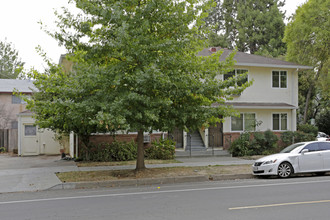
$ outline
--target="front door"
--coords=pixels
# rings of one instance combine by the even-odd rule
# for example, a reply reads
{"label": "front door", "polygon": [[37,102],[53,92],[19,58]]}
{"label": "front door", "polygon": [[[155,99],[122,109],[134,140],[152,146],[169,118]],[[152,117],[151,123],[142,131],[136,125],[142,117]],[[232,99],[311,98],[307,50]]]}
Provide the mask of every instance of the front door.
{"label": "front door", "polygon": [[21,126],[22,132],[22,137],[21,143],[22,155],[38,155],[39,153],[39,144],[37,128],[35,125],[31,124],[23,124],[22,128]]}
{"label": "front door", "polygon": [[218,123],[214,126],[210,126],[208,129],[209,143],[209,147],[223,147],[223,127],[222,123]]}
{"label": "front door", "polygon": [[176,148],[183,148],[183,130],[178,129],[174,129],[170,134],[169,132],[169,138],[173,140],[173,142],[174,140],[176,144]]}

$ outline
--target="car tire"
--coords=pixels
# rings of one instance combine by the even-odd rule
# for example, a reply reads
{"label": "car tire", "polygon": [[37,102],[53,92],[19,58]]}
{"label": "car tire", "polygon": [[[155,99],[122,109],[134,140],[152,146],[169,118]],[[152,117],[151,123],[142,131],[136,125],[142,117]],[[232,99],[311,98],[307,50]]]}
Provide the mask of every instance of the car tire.
{"label": "car tire", "polygon": [[290,177],[293,173],[293,169],[290,163],[286,162],[281,163],[278,167],[278,176],[282,178],[286,178]]}

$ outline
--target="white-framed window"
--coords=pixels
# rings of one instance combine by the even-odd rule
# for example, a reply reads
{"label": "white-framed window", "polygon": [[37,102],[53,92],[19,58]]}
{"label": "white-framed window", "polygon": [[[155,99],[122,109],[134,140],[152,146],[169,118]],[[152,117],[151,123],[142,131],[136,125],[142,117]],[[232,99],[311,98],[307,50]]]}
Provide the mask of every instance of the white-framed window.
{"label": "white-framed window", "polygon": [[275,88],[287,88],[287,71],[272,71],[272,87]]}
{"label": "white-framed window", "polygon": [[255,131],[256,125],[256,114],[254,113],[241,113],[239,117],[232,116],[231,119],[231,130],[234,131]]}
{"label": "white-framed window", "polygon": [[274,131],[283,131],[287,130],[288,117],[287,113],[273,113],[272,116],[272,122],[273,126],[272,126]]}
{"label": "white-framed window", "polygon": [[[248,72],[248,70],[244,69],[236,69],[234,70],[229,72],[225,74],[224,73],[223,80],[226,80],[233,77],[243,74]],[[245,83],[248,82],[248,76],[245,77],[245,78],[237,82],[237,85],[240,86]]]}
{"label": "white-framed window", "polygon": [[37,134],[37,130],[36,126],[32,125],[24,125],[24,136],[36,136]]}
{"label": "white-framed window", "polygon": [[[15,95],[12,95],[12,104],[26,104],[28,103],[19,97]],[[27,97],[29,97],[28,95]]]}

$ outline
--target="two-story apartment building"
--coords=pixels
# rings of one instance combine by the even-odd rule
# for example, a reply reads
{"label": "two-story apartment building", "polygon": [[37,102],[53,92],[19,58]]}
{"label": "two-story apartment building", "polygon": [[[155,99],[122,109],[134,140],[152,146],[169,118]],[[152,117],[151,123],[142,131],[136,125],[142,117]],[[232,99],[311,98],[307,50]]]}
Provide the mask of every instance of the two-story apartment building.
{"label": "two-story apartment building", "polygon": [[[168,135],[176,141],[177,148],[185,150],[193,149],[194,151],[203,150],[211,148],[224,149],[228,149],[230,143],[240,135],[243,131],[262,131],[271,130],[278,134],[284,131],[296,131],[296,110],[298,107],[298,70],[311,69],[310,67],[280,60],[241,52],[237,52],[233,59],[236,61],[233,72],[218,76],[224,80],[238,74],[247,73],[247,81],[253,80],[253,84],[240,94],[233,96],[233,100],[228,100],[226,104],[231,105],[239,112],[240,117],[230,117],[224,118],[224,122],[208,128],[203,128],[198,131],[192,132],[188,134],[181,130],[176,130]],[[224,50],[219,61],[223,61],[233,51],[216,47],[206,48],[198,54],[201,56],[208,56],[220,50]],[[60,65],[61,63],[68,72],[72,67],[72,63],[66,61],[63,54],[60,59]],[[91,138],[96,142],[104,142],[109,141],[101,135]],[[135,139],[136,134],[127,134],[125,138]],[[117,137],[120,141],[121,136]]]}
{"label": "two-story apartment building", "polygon": [[[236,61],[233,71],[218,77],[226,79],[235,75],[247,72],[247,81],[253,80],[253,84],[245,90],[242,94],[233,96],[233,100],[227,101],[227,105],[232,105],[239,113],[241,117],[230,117],[224,118],[224,123],[189,134],[180,131],[175,133],[174,137],[180,145],[179,146],[185,149],[191,145],[195,150],[212,147],[221,147],[227,149],[232,141],[238,137],[243,131],[263,131],[270,130],[276,133],[280,133],[284,131],[296,131],[296,110],[298,107],[298,70],[311,69],[311,67],[297,64],[280,60],[241,52],[237,52],[233,59]],[[213,47],[205,49],[198,54],[201,56],[208,56],[222,49]],[[223,52],[219,61],[223,61],[233,50],[223,49]],[[193,146],[198,144],[203,146]],[[198,138],[202,139],[199,142]]]}

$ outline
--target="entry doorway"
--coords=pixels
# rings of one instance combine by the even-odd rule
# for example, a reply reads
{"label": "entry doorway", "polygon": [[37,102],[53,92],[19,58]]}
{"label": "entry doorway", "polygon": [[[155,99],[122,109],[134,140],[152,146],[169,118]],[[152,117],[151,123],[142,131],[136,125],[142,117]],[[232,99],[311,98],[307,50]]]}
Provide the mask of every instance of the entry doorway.
{"label": "entry doorway", "polygon": [[217,124],[208,128],[209,146],[211,148],[218,148],[223,147],[223,124],[221,123],[217,123]]}

